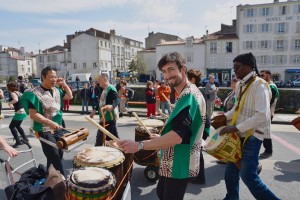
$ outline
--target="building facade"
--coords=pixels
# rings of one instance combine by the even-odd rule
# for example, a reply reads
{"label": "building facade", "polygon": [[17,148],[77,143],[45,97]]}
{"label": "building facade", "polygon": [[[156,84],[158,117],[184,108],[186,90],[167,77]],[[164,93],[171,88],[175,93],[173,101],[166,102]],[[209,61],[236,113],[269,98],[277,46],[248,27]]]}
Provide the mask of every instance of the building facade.
{"label": "building facade", "polygon": [[291,1],[281,2],[274,0],[274,3],[250,5],[241,5],[237,6],[237,34],[239,38],[239,53],[243,53],[252,52],[256,58],[259,70],[265,69],[271,71],[275,81],[289,81],[300,77],[300,1]]}
{"label": "building facade", "polygon": [[27,78],[31,76],[35,76],[37,72],[35,56],[31,53],[27,53],[26,54],[24,46],[19,49],[10,47],[7,47],[0,45],[0,81],[8,81],[10,77],[14,77],[15,80],[18,76],[24,76],[22,77]]}
{"label": "building facade", "polygon": [[206,50],[205,59],[205,67],[206,77],[211,74],[214,75],[221,85],[226,85],[231,80],[233,75],[232,64],[233,59],[238,55],[238,50],[239,40],[236,34],[236,22],[237,21],[233,20],[233,24],[229,25],[221,24],[221,30],[217,32],[211,34],[207,34],[202,37],[204,41]]}
{"label": "building facade", "polygon": [[37,77],[41,77],[41,72],[44,68],[49,66],[54,67],[57,69],[57,74],[59,77],[63,77],[67,79],[70,74],[71,66],[71,54],[68,50],[61,46],[58,45],[51,48],[47,49],[43,51],[39,51],[39,54],[36,55],[36,64],[38,69],[37,72]]}
{"label": "building facade", "polygon": [[[177,52],[184,56],[188,69],[194,68],[200,70],[203,74],[205,71],[205,45],[202,39],[198,39],[193,37],[189,37],[184,40],[166,42],[159,44],[156,45],[156,64],[158,63],[162,56],[168,53],[176,51]],[[155,66],[156,74],[156,79],[160,80],[164,79],[163,78],[161,71],[156,67]]]}

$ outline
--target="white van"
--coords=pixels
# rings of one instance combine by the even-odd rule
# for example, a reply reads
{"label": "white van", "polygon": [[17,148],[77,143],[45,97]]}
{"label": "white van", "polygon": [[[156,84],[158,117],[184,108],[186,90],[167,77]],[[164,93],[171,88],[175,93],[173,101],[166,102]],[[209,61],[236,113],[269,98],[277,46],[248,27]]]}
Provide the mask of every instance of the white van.
{"label": "white van", "polygon": [[78,77],[81,83],[82,82],[88,82],[89,80],[90,75],[91,77],[91,73],[74,73],[76,74],[72,74],[68,79],[68,81],[72,81],[72,82],[76,81],[76,77],[78,76]]}

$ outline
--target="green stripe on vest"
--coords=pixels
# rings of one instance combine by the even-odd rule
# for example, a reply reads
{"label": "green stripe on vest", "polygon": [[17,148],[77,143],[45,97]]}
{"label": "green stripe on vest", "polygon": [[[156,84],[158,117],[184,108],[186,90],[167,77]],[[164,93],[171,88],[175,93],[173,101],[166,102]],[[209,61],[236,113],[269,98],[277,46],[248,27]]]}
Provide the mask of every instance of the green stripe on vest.
{"label": "green stripe on vest", "polygon": [[175,145],[174,150],[174,156],[172,172],[172,178],[178,178],[180,179],[189,177],[190,159],[190,153],[198,133],[202,124],[202,119],[198,103],[196,99],[193,95],[194,94],[189,93],[179,99],[172,113],[167,122],[165,127],[162,132],[162,136],[172,130],[172,121],[182,110],[188,106],[190,106],[189,111],[192,121],[191,130],[192,134],[190,138],[190,144],[179,144]]}
{"label": "green stripe on vest", "polygon": [[[25,91],[27,92],[24,92],[20,100],[20,101],[24,108],[28,116],[29,114],[29,112],[28,103],[31,102],[39,114],[43,115],[43,113],[42,104],[38,98],[34,93],[30,91]],[[62,114],[61,110],[58,110],[56,115],[52,118],[52,120],[60,125],[62,125]],[[34,121],[33,125],[33,129],[36,131],[40,132],[43,130],[43,126],[42,124],[35,121]]]}
{"label": "green stripe on vest", "polygon": [[[105,111],[104,115],[106,123],[108,121],[113,121],[115,119],[114,115],[115,117],[114,108],[111,112],[111,115],[109,111]],[[117,91],[115,87],[111,85],[108,85],[106,95],[104,99],[104,105],[106,105],[106,99],[109,92],[111,90],[115,91],[117,94]],[[100,105],[98,109],[99,118],[101,119],[102,115],[101,117],[100,107]]]}

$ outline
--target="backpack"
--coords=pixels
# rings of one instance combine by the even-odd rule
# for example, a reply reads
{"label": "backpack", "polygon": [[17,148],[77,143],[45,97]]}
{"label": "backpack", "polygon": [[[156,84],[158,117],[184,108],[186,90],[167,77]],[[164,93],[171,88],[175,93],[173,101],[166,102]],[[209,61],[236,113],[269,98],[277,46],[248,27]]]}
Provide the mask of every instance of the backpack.
{"label": "backpack", "polygon": [[127,88],[126,97],[126,98],[130,100],[133,99],[134,95],[134,90],[130,88]]}

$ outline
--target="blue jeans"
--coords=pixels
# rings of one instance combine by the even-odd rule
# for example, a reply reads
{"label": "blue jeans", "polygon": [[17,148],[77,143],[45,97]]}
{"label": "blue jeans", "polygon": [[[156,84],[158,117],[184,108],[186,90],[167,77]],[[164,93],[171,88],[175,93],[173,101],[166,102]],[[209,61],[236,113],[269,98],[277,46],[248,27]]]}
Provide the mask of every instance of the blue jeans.
{"label": "blue jeans", "polygon": [[165,109],[169,110],[168,111],[169,116],[171,114],[171,110],[169,105],[168,102],[160,102],[161,110],[162,108],[162,113],[166,114]]}
{"label": "blue jeans", "polygon": [[238,169],[234,163],[228,163],[226,167],[225,176],[225,182],[227,190],[226,196],[224,200],[239,200],[239,180],[241,176],[241,178],[252,194],[256,199],[263,200],[279,200],[268,188],[262,181],[259,177],[257,173],[258,163],[258,157],[262,141],[253,136],[250,136],[245,143],[242,149],[242,156],[240,169]]}
{"label": "blue jeans", "polygon": [[88,113],[88,100],[83,100],[82,98],[82,114],[84,111],[84,107],[86,107],[86,113]]}

